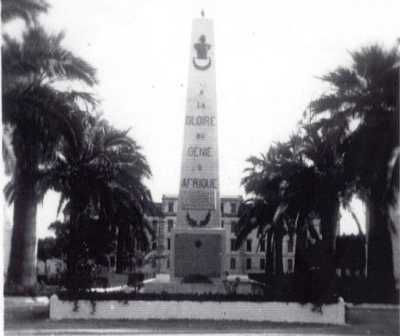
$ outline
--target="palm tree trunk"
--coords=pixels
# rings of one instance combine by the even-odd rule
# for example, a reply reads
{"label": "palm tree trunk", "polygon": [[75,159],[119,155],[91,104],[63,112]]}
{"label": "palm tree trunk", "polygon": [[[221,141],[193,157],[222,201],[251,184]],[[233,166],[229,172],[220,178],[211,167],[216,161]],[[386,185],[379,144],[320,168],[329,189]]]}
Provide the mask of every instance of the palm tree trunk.
{"label": "palm tree trunk", "polygon": [[334,199],[329,201],[325,207],[325,211],[321,214],[322,228],[322,232],[323,238],[328,244],[328,250],[331,255],[333,255],[336,248],[336,239],[338,231],[339,225],[339,214],[340,204],[338,199]]}
{"label": "palm tree trunk", "polygon": [[27,294],[32,292],[36,283],[36,222],[37,204],[35,198],[35,194],[33,178],[29,174],[25,173],[17,176],[14,206],[14,210],[12,235],[10,257],[9,265],[6,284],[6,292],[8,291],[20,294]]}
{"label": "palm tree trunk", "polygon": [[339,226],[339,215],[340,203],[338,199],[332,199],[326,206],[326,212],[321,216],[322,221],[323,246],[324,246],[323,250],[325,250],[320,252],[325,254],[325,259],[321,266],[320,276],[322,280],[323,291],[324,293],[320,295],[329,296],[334,293],[336,284],[335,283],[335,271],[336,267],[335,262],[336,240]]}
{"label": "palm tree trunk", "polygon": [[368,262],[368,277],[373,283],[373,287],[376,294],[379,298],[393,298],[394,288],[392,246],[388,223],[388,216],[379,205],[376,195],[372,194],[367,203],[367,208],[369,220],[368,236]]}
{"label": "palm tree trunk", "polygon": [[124,253],[126,250],[124,247],[125,240],[124,229],[123,231],[123,226],[119,226],[118,230],[117,245],[116,265],[116,273],[120,274],[123,273],[124,269],[124,262],[125,258],[124,257]]}
{"label": "palm tree trunk", "polygon": [[397,192],[395,204],[389,206],[389,214],[391,222],[390,229],[390,233],[392,242],[393,264],[393,269],[395,285],[397,300],[399,300],[400,296],[399,297],[400,291],[400,207],[399,203],[400,201],[399,192]]}
{"label": "palm tree trunk", "polygon": [[278,275],[282,275],[283,273],[283,254],[282,247],[283,237],[283,233],[279,229],[275,234],[275,243],[276,241],[275,248],[275,274]]}
{"label": "palm tree trunk", "polygon": [[77,222],[76,218],[73,217],[75,216],[71,216],[69,234],[69,238],[67,254],[67,273],[69,277],[73,277],[77,275],[77,270],[79,255],[78,249],[81,248],[77,242],[77,230],[76,225],[77,227]]}
{"label": "palm tree trunk", "polygon": [[272,275],[273,273],[273,250],[272,237],[272,233],[270,232],[268,232],[266,238],[266,247],[265,251],[266,255],[266,264],[265,271],[267,275]]}
{"label": "palm tree trunk", "polygon": [[[82,241],[80,238],[80,233],[79,228],[81,215],[85,212],[81,205],[85,203],[79,199],[77,200],[70,200],[70,211],[69,230],[67,254],[67,273],[69,277],[75,278],[78,274],[78,266],[79,260],[83,253]],[[76,192],[73,193],[76,194]]]}

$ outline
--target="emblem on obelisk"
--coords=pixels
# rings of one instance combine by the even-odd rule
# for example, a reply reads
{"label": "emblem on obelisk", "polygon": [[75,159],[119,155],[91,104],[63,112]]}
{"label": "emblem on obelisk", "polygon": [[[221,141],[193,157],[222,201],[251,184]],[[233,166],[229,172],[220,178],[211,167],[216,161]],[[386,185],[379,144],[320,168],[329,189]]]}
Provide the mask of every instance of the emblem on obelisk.
{"label": "emblem on obelisk", "polygon": [[206,39],[205,35],[201,35],[199,38],[198,42],[194,44],[194,48],[196,51],[196,57],[193,57],[193,64],[196,69],[201,70],[203,71],[208,69],[211,65],[211,59],[208,55],[208,52],[211,47],[210,43],[206,43]]}
{"label": "emblem on obelisk", "polygon": [[188,226],[197,227],[201,227],[205,226],[209,223],[211,216],[211,211],[209,210],[204,219],[197,222],[196,220],[192,219],[188,211],[186,214],[187,223],[190,225]]}

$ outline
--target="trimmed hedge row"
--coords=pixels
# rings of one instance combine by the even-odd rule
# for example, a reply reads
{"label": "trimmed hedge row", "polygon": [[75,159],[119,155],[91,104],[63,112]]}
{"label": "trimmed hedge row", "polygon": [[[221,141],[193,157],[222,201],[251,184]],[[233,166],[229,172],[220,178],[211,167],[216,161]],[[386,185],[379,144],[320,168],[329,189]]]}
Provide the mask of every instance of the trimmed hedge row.
{"label": "trimmed hedge row", "polygon": [[[239,301],[262,302],[271,301],[267,297],[260,295],[225,294],[177,294],[163,293],[159,294],[147,293],[142,293],[108,292],[87,292],[89,291],[71,292],[64,291],[56,293],[60,300],[74,301],[77,300],[95,300],[108,301],[110,300],[123,301],[133,300],[156,301],[214,301],[218,302],[225,301]],[[273,301],[290,302],[286,300],[275,300]],[[332,299],[331,303],[338,302],[333,300]]]}

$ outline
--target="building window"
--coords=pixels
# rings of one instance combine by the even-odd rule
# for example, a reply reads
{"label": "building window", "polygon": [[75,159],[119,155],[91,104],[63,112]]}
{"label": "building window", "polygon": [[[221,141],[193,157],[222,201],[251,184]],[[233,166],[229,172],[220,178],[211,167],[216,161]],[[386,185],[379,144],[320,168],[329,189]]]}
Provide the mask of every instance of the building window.
{"label": "building window", "polygon": [[157,220],[153,220],[152,223],[152,227],[154,232],[156,233],[157,231],[157,227],[158,221]]}
{"label": "building window", "polygon": [[222,220],[221,222],[221,226],[223,229],[224,225],[224,220]]}
{"label": "building window", "polygon": [[231,233],[235,233],[236,226],[236,222],[234,221],[232,221],[231,224]]}
{"label": "building window", "polygon": [[221,210],[222,215],[224,212],[224,207],[222,201],[220,206]]}
{"label": "building window", "polygon": [[168,202],[168,211],[169,213],[173,213],[174,211],[174,203],[175,202],[172,201]]}
{"label": "building window", "polygon": [[288,269],[288,273],[292,273],[293,271],[293,261],[292,259],[288,259],[287,262]]}
{"label": "building window", "polygon": [[236,260],[235,258],[231,258],[230,261],[230,269],[234,270],[235,268],[236,270]]}
{"label": "building window", "polygon": [[167,262],[167,266],[166,264],[168,270],[170,267],[170,260],[168,257]]}
{"label": "building window", "polygon": [[246,261],[246,269],[249,270],[252,268],[252,262],[251,258],[247,258]]}
{"label": "building window", "polygon": [[261,252],[265,252],[265,239],[261,239],[263,240],[260,240],[260,250]]}
{"label": "building window", "polygon": [[167,223],[168,227],[168,232],[172,232],[171,231],[173,227],[174,222],[173,221],[172,219],[168,219]]}
{"label": "building window", "polygon": [[252,240],[250,239],[249,238],[246,242],[246,250],[247,252],[251,252],[252,250]]}
{"label": "building window", "polygon": [[293,237],[289,237],[288,242],[288,252],[290,253],[294,252],[293,251],[294,240]]}
{"label": "building window", "polygon": [[230,241],[231,247],[231,251],[235,251],[237,250],[236,247],[236,239],[231,239]]}
{"label": "building window", "polygon": [[154,241],[152,243],[152,249],[155,250],[157,249],[157,243],[158,242]]}
{"label": "building window", "polygon": [[260,258],[260,269],[264,270],[265,268],[265,259],[264,258]]}
{"label": "building window", "polygon": [[167,238],[167,248],[169,251],[171,247],[171,243],[170,238]]}
{"label": "building window", "polygon": [[237,212],[237,204],[233,202],[230,203],[231,207],[231,214],[236,214]]}

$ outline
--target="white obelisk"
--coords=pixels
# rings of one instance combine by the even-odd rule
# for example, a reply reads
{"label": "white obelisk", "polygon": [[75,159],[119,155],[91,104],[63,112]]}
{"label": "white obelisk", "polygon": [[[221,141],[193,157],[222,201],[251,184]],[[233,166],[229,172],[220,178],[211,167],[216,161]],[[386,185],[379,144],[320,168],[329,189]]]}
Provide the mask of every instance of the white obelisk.
{"label": "white obelisk", "polygon": [[215,47],[212,20],[204,18],[193,20],[190,53],[186,109],[179,193],[177,223],[173,234],[172,255],[172,277],[181,278],[190,275],[203,275],[212,278],[218,278],[222,276],[224,245],[224,231],[220,226],[219,172],[218,160],[217,120],[215,65]]}

